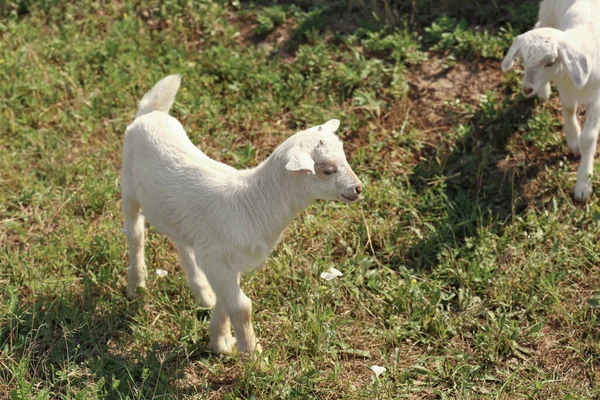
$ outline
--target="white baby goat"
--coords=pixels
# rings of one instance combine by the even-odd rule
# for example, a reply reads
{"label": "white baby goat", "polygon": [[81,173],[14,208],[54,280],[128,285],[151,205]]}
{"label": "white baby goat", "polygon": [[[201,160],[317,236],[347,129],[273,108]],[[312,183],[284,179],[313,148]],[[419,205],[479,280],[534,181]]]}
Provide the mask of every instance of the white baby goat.
{"label": "white baby goat", "polygon": [[[195,298],[203,306],[215,306],[209,329],[210,348],[217,352],[231,352],[236,339],[239,352],[249,352],[258,349],[251,321],[252,302],[239,287],[240,273],[258,268],[264,262],[283,231],[296,215],[317,199],[328,199],[351,203],[360,199],[362,184],[346,161],[342,143],[334,133],[339,126],[339,120],[331,120],[326,123],[295,134],[282,143],[265,162],[252,169],[238,170],[210,158],[192,144],[180,123],[168,114],[181,81],[180,75],[171,75],[161,80],[141,99],[135,121],[128,126],[124,141],[122,174],[121,179],[122,203],[130,255],[127,292],[129,297],[136,297],[136,288],[145,286],[146,269],[143,256],[145,216],[159,231],[175,241],[181,264]],[[236,337],[231,335],[230,320]]]}
{"label": "white baby goat", "polygon": [[[539,20],[534,29],[518,36],[514,41],[502,63],[503,72],[512,69],[514,58],[519,57],[525,66],[521,92],[527,97],[537,94],[544,99],[550,95],[550,81],[556,85],[561,100],[566,138],[569,150],[575,154],[581,153],[581,159],[574,191],[574,198],[579,201],[586,201],[592,193],[592,181],[593,167],[600,121],[600,0],[545,0],[540,3]],[[576,117],[577,103],[586,105],[586,119],[582,132]]]}

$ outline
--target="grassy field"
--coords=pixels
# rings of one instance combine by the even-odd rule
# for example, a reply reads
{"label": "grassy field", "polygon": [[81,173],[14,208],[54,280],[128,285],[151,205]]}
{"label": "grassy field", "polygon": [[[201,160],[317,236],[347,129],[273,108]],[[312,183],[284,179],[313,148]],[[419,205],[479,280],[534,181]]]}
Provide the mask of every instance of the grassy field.
{"label": "grassy field", "polygon": [[[0,1],[0,398],[23,399],[273,399],[277,398],[352,399],[588,399],[600,397],[600,313],[600,211],[597,194],[585,206],[572,202],[578,159],[567,155],[556,93],[546,105],[520,96],[520,72],[501,73],[499,63],[512,38],[535,23],[537,1],[436,1],[432,0],[299,2],[183,1]],[[210,311],[194,305],[172,245],[150,227],[147,245],[148,293],[136,302],[125,299],[127,252],[123,233],[118,184],[123,133],[134,117],[137,101],[159,78],[180,71],[184,80],[172,112],[185,126],[192,140],[212,157],[240,168],[255,166],[293,132],[337,117],[350,163],[365,185],[364,198],[354,206],[320,201],[302,213],[290,227],[264,267],[244,277],[242,287],[254,303],[254,326],[265,352],[249,358],[213,355],[205,349]],[[343,277],[327,282],[319,274],[333,266],[343,272]],[[388,371],[377,377],[368,367],[384,366]],[[170,272],[165,278],[155,275],[157,267]]]}

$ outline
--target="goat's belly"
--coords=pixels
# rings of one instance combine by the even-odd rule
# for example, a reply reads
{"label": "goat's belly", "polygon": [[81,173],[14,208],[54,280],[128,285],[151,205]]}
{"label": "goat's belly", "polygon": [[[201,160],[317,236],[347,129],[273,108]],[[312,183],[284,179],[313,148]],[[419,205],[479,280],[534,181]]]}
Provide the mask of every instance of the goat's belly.
{"label": "goat's belly", "polygon": [[174,224],[168,222],[169,220],[168,218],[164,218],[164,213],[158,213],[154,206],[150,206],[142,204],[142,207],[140,212],[157,232],[168,237],[174,241],[184,244],[186,242],[182,236],[180,229]]}
{"label": "goat's belly", "polygon": [[265,244],[257,244],[250,246],[236,249],[231,252],[228,257],[227,263],[231,265],[236,270],[240,272],[248,272],[257,269],[263,265],[269,254],[270,250]]}
{"label": "goat's belly", "polygon": [[159,220],[154,219],[151,214],[149,215],[142,209],[141,213],[144,215],[152,227],[158,232],[163,235],[167,236],[172,239],[177,241],[179,236],[174,228],[166,224],[164,224]]}

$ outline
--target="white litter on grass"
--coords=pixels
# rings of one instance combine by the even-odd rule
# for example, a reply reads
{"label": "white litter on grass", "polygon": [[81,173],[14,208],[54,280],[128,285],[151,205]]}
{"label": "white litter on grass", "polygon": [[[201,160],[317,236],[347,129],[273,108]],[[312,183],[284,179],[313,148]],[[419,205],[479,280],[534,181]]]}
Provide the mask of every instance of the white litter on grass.
{"label": "white litter on grass", "polygon": [[163,269],[157,269],[156,271],[156,275],[158,275],[160,277],[165,277],[168,273],[169,272]]}
{"label": "white litter on grass", "polygon": [[370,369],[374,372],[376,376],[379,376],[385,372],[386,372],[386,368],[381,366],[375,365],[371,366]]}
{"label": "white litter on grass", "polygon": [[320,277],[328,281],[332,280],[338,277],[343,276],[343,273],[340,271],[334,268],[330,268],[328,271],[324,272],[321,273]]}

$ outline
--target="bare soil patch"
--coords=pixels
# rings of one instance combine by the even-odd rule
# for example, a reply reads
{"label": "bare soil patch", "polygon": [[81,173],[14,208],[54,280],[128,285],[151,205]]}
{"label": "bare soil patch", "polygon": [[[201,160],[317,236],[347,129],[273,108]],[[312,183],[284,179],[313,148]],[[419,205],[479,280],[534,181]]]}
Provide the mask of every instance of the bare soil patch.
{"label": "bare soil patch", "polygon": [[498,61],[486,60],[475,62],[460,60],[453,66],[449,66],[444,59],[436,57],[415,66],[409,72],[410,97],[412,104],[411,120],[416,127],[425,130],[452,125],[454,117],[448,104],[457,100],[478,107],[481,96],[489,90],[496,90],[501,87],[504,77]]}
{"label": "bare soil patch", "polygon": [[246,14],[230,13],[228,20],[238,28],[240,35],[236,37],[236,42],[240,47],[245,48],[252,46],[262,45],[270,52],[274,51],[275,47],[278,47],[280,55],[292,57],[291,53],[284,51],[286,47],[285,44],[290,42],[297,27],[297,25],[292,18],[287,18],[283,24],[277,26],[271,31],[265,34],[261,35],[256,34],[257,23],[255,14],[251,13]]}

